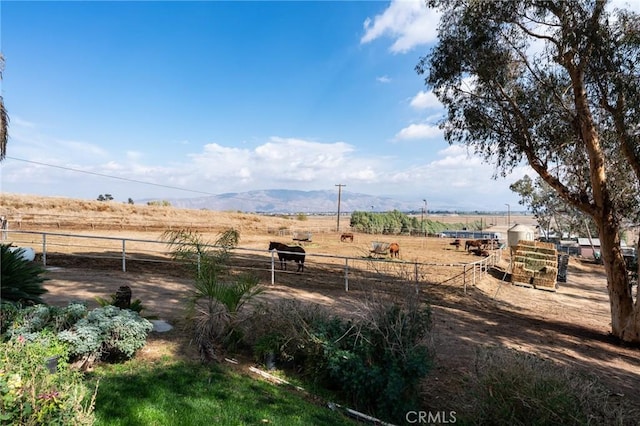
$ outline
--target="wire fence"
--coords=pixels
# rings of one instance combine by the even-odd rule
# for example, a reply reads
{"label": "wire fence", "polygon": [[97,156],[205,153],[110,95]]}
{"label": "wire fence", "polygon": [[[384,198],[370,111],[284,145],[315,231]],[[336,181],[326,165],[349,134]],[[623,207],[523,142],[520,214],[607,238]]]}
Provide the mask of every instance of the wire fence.
{"label": "wire fence", "polygon": [[[305,256],[304,272],[299,274],[295,263],[280,262],[276,251],[237,247],[231,251],[229,266],[236,272],[251,272],[267,283],[279,283],[309,286],[313,288],[322,288],[367,289],[374,287],[389,290],[414,286],[417,293],[426,284],[437,284],[461,287],[466,294],[468,286],[473,285],[501,260],[502,250],[498,249],[489,251],[489,255],[475,262],[467,263],[425,263],[373,257],[350,257],[307,252]],[[176,265],[166,241],[103,236],[33,231],[6,230],[3,241],[18,247],[31,247],[37,254],[37,259],[45,266],[55,266],[61,257],[71,257],[80,261],[85,260],[90,268],[90,260],[108,261],[110,265],[125,272],[133,265],[142,263]]]}

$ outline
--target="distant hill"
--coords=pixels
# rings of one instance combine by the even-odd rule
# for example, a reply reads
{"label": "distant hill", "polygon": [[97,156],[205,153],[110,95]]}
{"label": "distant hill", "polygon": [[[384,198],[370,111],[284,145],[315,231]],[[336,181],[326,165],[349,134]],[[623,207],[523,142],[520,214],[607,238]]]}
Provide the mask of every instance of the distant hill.
{"label": "distant hill", "polygon": [[[191,209],[205,209],[221,211],[237,211],[267,213],[323,213],[336,212],[338,205],[338,191],[325,190],[321,191],[307,191],[274,189],[272,190],[260,190],[238,193],[227,193],[211,196],[193,198],[163,199],[170,202],[172,206]],[[362,211],[391,211],[395,209],[402,211],[414,211],[420,207],[415,204],[390,198],[348,192],[341,193],[340,208],[341,212]],[[136,202],[163,201],[154,199],[147,200],[136,200]]]}

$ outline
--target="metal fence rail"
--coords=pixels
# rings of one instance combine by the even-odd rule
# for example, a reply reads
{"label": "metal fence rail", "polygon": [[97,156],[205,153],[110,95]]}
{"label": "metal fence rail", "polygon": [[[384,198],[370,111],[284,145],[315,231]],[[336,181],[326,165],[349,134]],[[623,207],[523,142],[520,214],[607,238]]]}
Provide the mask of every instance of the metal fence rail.
{"label": "metal fence rail", "polygon": [[[461,286],[466,294],[468,285],[473,285],[501,260],[501,249],[490,251],[489,256],[472,263],[454,263],[448,264],[411,262],[394,259],[381,259],[373,257],[351,257],[311,253],[306,253],[305,262],[307,270],[323,271],[325,276],[331,277],[327,285],[344,286],[345,292],[352,288],[369,288],[373,285],[414,284],[417,292],[422,284],[441,284]],[[127,262],[151,262],[164,263],[173,262],[167,243],[163,241],[89,235],[31,231],[10,230],[4,242],[20,247],[30,247],[40,254],[43,265],[48,266],[49,261],[48,256],[55,253],[84,258],[117,260],[121,265],[122,272],[127,272]],[[290,275],[296,276],[298,280],[314,274],[296,274],[294,264],[289,265],[289,270],[282,270],[276,251],[238,247],[232,250],[230,264],[233,269],[251,271],[259,275],[261,279],[275,284],[277,274],[283,278]]]}

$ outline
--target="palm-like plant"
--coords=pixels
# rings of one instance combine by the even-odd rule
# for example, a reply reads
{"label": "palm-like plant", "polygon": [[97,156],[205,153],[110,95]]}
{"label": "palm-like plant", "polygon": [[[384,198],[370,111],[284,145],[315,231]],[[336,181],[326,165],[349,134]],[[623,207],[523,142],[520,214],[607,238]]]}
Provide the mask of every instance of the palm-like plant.
{"label": "palm-like plant", "polygon": [[10,244],[0,245],[0,267],[1,271],[0,282],[1,293],[0,298],[3,302],[10,302],[16,304],[26,304],[24,305],[43,303],[40,296],[48,291],[43,287],[43,282],[49,279],[41,276],[45,271],[42,266],[36,263],[27,261],[22,258],[22,249],[13,251]]}
{"label": "palm-like plant", "polygon": [[238,330],[239,314],[244,304],[263,291],[256,276],[248,274],[232,274],[228,266],[231,250],[236,247],[239,241],[239,234],[237,230],[229,229],[219,236],[213,245],[204,243],[198,233],[188,230],[168,231],[163,234],[163,238],[172,249],[172,257],[176,260],[186,261],[194,267],[195,284],[187,303],[187,318],[193,322],[195,338],[202,359],[208,361],[215,359],[215,341],[228,345],[235,343]]}
{"label": "palm-like plant", "polygon": [[[9,118],[6,110],[4,104],[2,95],[0,93],[0,161],[3,160],[6,154],[6,149],[8,138],[8,128]],[[2,76],[4,68],[4,56],[0,53],[0,80],[2,80]]]}

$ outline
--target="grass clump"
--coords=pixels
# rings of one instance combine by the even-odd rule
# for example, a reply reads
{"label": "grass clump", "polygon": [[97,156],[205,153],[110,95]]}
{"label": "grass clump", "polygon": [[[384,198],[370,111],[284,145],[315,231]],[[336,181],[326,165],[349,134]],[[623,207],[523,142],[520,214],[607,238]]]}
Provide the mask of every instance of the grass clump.
{"label": "grass clump", "polygon": [[640,413],[637,409],[623,406],[596,378],[579,373],[574,369],[558,365],[534,355],[503,348],[484,348],[478,352],[475,365],[475,374],[467,391],[462,397],[471,408],[468,413],[457,413],[460,424],[531,425],[561,424],[566,425],[615,425],[637,424]]}

